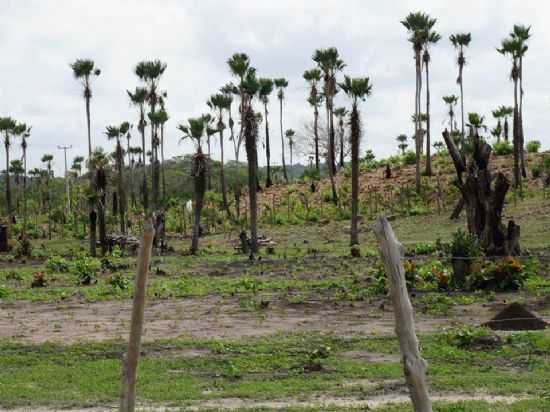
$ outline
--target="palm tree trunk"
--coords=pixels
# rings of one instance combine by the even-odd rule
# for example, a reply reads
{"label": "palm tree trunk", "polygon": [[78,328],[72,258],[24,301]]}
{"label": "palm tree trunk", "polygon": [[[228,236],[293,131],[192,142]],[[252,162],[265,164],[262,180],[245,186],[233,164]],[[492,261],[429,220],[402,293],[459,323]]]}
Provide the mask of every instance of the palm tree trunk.
{"label": "palm tree trunk", "polygon": [[[89,210],[90,222],[89,221],[90,234],[90,256],[96,256],[96,231],[95,233],[97,227],[94,216],[97,217],[95,210],[95,205],[93,199],[89,203],[90,212]],[[90,108],[90,96],[88,91],[89,87],[87,80],[86,79],[85,92],[86,118],[87,122],[88,147],[89,151],[89,160],[91,159],[92,155],[91,133]],[[93,193],[93,186],[94,173],[93,166],[90,166],[89,170],[90,178],[90,188]]]}
{"label": "palm tree trunk", "polygon": [[431,119],[430,112],[430,100],[429,77],[429,62],[427,61],[425,62],[426,74],[426,129],[427,127],[426,134],[426,166],[425,170],[427,176],[432,176],[431,152],[430,135],[430,117]]}
{"label": "palm tree trunk", "polygon": [[219,127],[220,148],[221,152],[220,165],[220,183],[222,194],[223,207],[225,211],[229,214],[230,213],[228,201],[227,196],[227,191],[224,170],[224,145],[223,128]]}
{"label": "palm tree trunk", "polygon": [[283,172],[284,178],[286,183],[288,183],[288,179],[285,160],[284,138],[283,131],[283,99],[279,99],[280,103],[280,128],[281,140],[282,160]]}
{"label": "palm tree trunk", "polygon": [[351,207],[352,211],[351,224],[351,234],[350,245],[353,246],[359,244],[358,233],[358,204],[359,182],[359,149],[360,131],[359,114],[356,105],[354,104],[351,115],[351,152],[352,174],[352,202]]}
{"label": "palm tree trunk", "polygon": [[315,163],[317,172],[320,173],[320,168],[319,149],[319,144],[318,125],[318,121],[319,113],[317,107],[318,106],[315,106],[314,113],[314,133],[315,155]]}
{"label": "palm tree trunk", "polygon": [[200,148],[198,152],[195,156],[194,163],[194,195],[195,199],[194,212],[194,221],[192,241],[190,252],[195,255],[198,251],[200,232],[200,223],[202,207],[203,207],[204,195],[206,188],[206,174],[204,162],[204,157]]}
{"label": "palm tree trunk", "polygon": [[27,159],[26,148],[23,148],[23,168],[24,172],[23,177],[23,218],[22,237],[23,245],[26,245],[27,237],[27,197],[26,193],[27,185]]}
{"label": "palm tree trunk", "polygon": [[330,97],[329,128],[329,149],[331,152],[331,167],[335,176],[337,172],[336,163],[336,157],[335,136],[334,121],[333,100],[333,96]]}
{"label": "palm tree trunk", "polygon": [[513,172],[514,176],[514,186],[517,190],[521,185],[520,170],[520,150],[519,146],[520,142],[519,129],[519,121],[518,98],[518,83],[517,79],[514,79],[514,102],[513,125],[513,137],[514,159],[514,168]]}
{"label": "palm tree trunk", "polygon": [[117,154],[118,188],[118,197],[119,209],[120,229],[123,234],[127,233],[126,232],[126,225],[125,208],[126,204],[125,185],[123,179],[123,154],[122,147],[119,141],[117,140]]}
{"label": "palm tree trunk", "polygon": [[525,164],[524,141],[523,118],[523,93],[524,95],[523,86],[523,63],[521,55],[519,58],[519,121],[518,125],[519,137],[520,165],[522,177],[526,178],[527,176]]}
{"label": "palm tree trunk", "polygon": [[[251,253],[257,253],[258,249],[257,234],[257,196],[256,187],[257,179],[256,174],[257,170],[256,166],[257,162],[257,148],[256,144],[257,136],[257,126],[254,112],[250,104],[247,105],[244,120],[244,133],[248,164],[249,205],[250,213],[250,228],[251,234],[250,243]],[[281,109],[282,107],[282,98],[281,100]]]}
{"label": "palm tree trunk", "polygon": [[161,157],[161,166],[160,164],[161,169],[160,169],[162,181],[162,197],[164,198],[166,195],[166,184],[165,169],[164,148],[164,124],[161,124],[161,137],[160,141]]}
{"label": "palm tree trunk", "polygon": [[147,212],[149,208],[148,196],[147,179],[146,156],[145,128],[144,126],[145,122],[144,117],[144,110],[141,106],[140,121],[140,130],[142,141],[142,167],[143,171],[142,178],[142,185],[143,207],[145,212]]}
{"label": "palm tree trunk", "polygon": [[272,186],[271,172],[270,159],[270,146],[269,131],[268,114],[267,103],[264,103],[265,123],[265,139],[266,149],[267,171],[266,182],[265,186],[268,187]]}
{"label": "palm tree trunk", "polygon": [[415,109],[415,142],[416,162],[415,177],[416,191],[419,193],[421,189],[420,163],[421,159],[420,140],[421,139],[420,132],[420,100],[421,84],[420,79],[421,75],[420,54],[420,50],[416,50],[415,53],[416,80]]}
{"label": "palm tree trunk", "polygon": [[340,155],[339,163],[339,167],[341,170],[344,166],[344,139],[345,131],[343,121],[342,119],[340,126],[340,151],[339,155]]}
{"label": "palm tree trunk", "polygon": [[9,155],[9,139],[6,135],[5,145],[6,159],[6,209],[8,220],[8,227],[12,228],[11,227],[12,223],[12,213],[11,190],[11,185],[9,169],[10,158]]}
{"label": "palm tree trunk", "polygon": [[[328,138],[327,157],[328,164],[327,166],[329,173],[330,180],[331,184],[332,195],[332,199],[335,205],[338,205],[338,197],[336,189],[335,178],[334,179],[335,171],[333,167],[334,162],[333,157],[334,153],[331,149],[331,143],[330,132]],[[328,99],[326,99],[327,128],[330,130],[330,120],[331,114],[330,116],[331,111],[330,106]]]}

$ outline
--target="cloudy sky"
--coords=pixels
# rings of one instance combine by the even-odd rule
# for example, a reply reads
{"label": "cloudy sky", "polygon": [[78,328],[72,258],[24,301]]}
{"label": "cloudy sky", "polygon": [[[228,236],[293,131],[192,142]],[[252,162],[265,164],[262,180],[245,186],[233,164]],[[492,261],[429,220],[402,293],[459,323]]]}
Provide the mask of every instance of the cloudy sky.
{"label": "cloudy sky", "polygon": [[[85,109],[81,86],[73,77],[69,64],[77,58],[92,58],[102,70],[102,75],[93,81],[92,136],[94,146],[110,147],[104,134],[105,126],[125,121],[136,122],[137,112],[129,103],[126,91],[140,84],[132,69],[141,60],[158,58],[169,64],[160,86],[168,91],[167,109],[170,116],[166,134],[167,156],[181,155],[192,150],[188,143],[180,143],[176,125],[207,110],[205,99],[232,78],[225,61],[234,52],[246,52],[262,77],[286,77],[289,81],[284,120],[286,127],[300,131],[312,115],[306,100],[308,89],[302,78],[303,71],[314,66],[310,56],[316,48],[336,46],[347,64],[345,73],[354,76],[369,76],[374,86],[372,97],[361,106],[365,131],[361,149],[373,149],[379,157],[396,153],[395,137],[401,133],[411,134],[410,114],[414,111],[414,69],[413,54],[400,20],[410,11],[425,11],[438,19],[436,28],[443,38],[432,50],[431,80],[432,102],[432,135],[439,138],[447,114],[440,96],[457,93],[455,52],[448,40],[450,33],[472,32],[472,43],[468,50],[464,81],[466,111],[475,111],[487,116],[489,127],[494,125],[489,111],[502,104],[512,105],[513,89],[509,77],[510,61],[496,52],[495,48],[516,23],[532,25],[533,34],[525,64],[525,89],[524,112],[526,140],[539,139],[547,149],[550,145],[550,137],[547,132],[550,109],[549,83],[546,74],[550,68],[550,27],[546,24],[550,14],[550,3],[537,0],[390,1],[368,0],[87,0],[0,0],[2,7],[0,77],[0,116],[8,115],[34,126],[30,141],[30,167],[38,165],[44,152],[54,153],[56,171],[62,171],[62,155],[56,145],[72,144],[71,157],[86,154]],[[278,137],[278,111],[274,98],[271,112],[272,136]],[[274,159],[280,158],[280,146],[275,142]],[[342,95],[337,104],[348,104]],[[19,148],[14,146],[14,157],[19,156]]]}

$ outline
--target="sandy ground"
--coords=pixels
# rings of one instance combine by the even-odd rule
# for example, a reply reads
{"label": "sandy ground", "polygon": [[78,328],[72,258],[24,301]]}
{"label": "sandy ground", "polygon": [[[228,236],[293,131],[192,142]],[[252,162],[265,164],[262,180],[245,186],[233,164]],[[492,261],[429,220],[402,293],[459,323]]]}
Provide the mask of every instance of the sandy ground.
{"label": "sandy ground", "polygon": [[[336,332],[341,335],[349,335],[357,333],[383,335],[393,334],[394,322],[392,313],[387,303],[382,308],[380,304],[354,303],[328,304],[322,301],[293,305],[278,300],[270,301],[268,309],[250,311],[242,310],[238,298],[205,297],[149,302],[146,309],[144,341],[151,341],[166,338],[175,338],[183,335],[204,338],[235,338],[245,336],[263,336],[279,332],[308,331]],[[88,341],[99,341],[127,337],[131,307],[131,300],[90,303],[72,302],[56,303],[14,302],[0,304],[0,339],[15,339],[19,341],[37,343],[47,342],[72,343]],[[417,331],[424,332],[439,330],[456,322],[478,325],[489,319],[504,306],[501,299],[494,303],[452,307],[448,316],[435,317],[416,312]],[[543,305],[533,305],[544,320],[550,321],[550,302]]]}

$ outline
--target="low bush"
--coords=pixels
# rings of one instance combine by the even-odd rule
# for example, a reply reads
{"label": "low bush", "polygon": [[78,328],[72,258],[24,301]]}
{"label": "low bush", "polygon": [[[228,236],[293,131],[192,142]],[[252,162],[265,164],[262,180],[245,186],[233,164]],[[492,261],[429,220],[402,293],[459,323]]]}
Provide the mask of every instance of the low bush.
{"label": "low bush", "polygon": [[471,269],[471,273],[466,280],[466,288],[470,290],[514,291],[520,289],[528,278],[536,272],[536,261],[528,261],[524,266],[517,258],[508,256],[495,261],[479,259],[474,262]]}
{"label": "low bush", "polygon": [[504,141],[500,141],[502,142],[498,142],[493,145],[493,152],[496,156],[500,156],[512,154],[513,152],[513,147],[511,143]]}
{"label": "low bush", "polygon": [[415,152],[411,151],[407,151],[403,156],[402,159],[404,164],[407,165],[414,165],[416,162],[416,156]]}
{"label": "low bush", "polygon": [[82,253],[78,255],[78,256],[73,263],[71,271],[77,278],[78,283],[82,285],[89,285],[97,282],[97,277],[101,269],[101,262],[100,260]]}
{"label": "low bush", "polygon": [[527,143],[526,148],[529,154],[530,153],[538,153],[539,150],[541,146],[541,142],[537,140],[532,140]]}
{"label": "low bush", "polygon": [[114,289],[123,290],[127,290],[129,286],[130,283],[127,277],[120,273],[117,273],[112,275],[107,279],[107,283]]}
{"label": "low bush", "polygon": [[67,260],[60,256],[56,255],[54,255],[49,258],[46,262],[46,267],[49,271],[62,273],[69,272],[69,264]]}

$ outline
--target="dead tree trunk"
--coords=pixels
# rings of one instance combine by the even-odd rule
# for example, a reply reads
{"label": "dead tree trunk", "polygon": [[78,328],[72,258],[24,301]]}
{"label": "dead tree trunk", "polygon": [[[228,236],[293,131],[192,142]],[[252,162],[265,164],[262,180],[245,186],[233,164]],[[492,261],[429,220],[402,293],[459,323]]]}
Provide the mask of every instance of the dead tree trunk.
{"label": "dead tree trunk", "polygon": [[143,327],[144,310],[146,293],[146,286],[154,234],[154,230],[151,222],[147,221],[145,227],[138,259],[136,279],[131,321],[131,327],[128,348],[128,352],[124,361],[120,402],[120,412],[134,412],[135,408],[136,382],[137,380],[137,368],[140,352],[141,338]]}
{"label": "dead tree trunk", "polygon": [[482,248],[488,255],[520,255],[519,237],[521,229],[511,220],[506,228],[502,221],[502,213],[506,194],[510,185],[505,175],[499,172],[493,180],[489,166],[490,162],[491,146],[481,139],[477,133],[472,137],[473,153],[467,160],[463,158],[447,130],[444,130],[443,136],[455,167],[457,175],[457,186],[462,195],[467,218],[468,231],[478,237]]}
{"label": "dead tree trunk", "polygon": [[391,299],[393,304],[396,324],[395,330],[398,338],[403,359],[404,374],[415,412],[432,412],[431,401],[429,397],[426,379],[426,363],[421,356],[415,331],[413,309],[407,291],[404,266],[402,262],[403,248],[396,238],[390,224],[385,217],[379,217],[372,227],[379,244],[379,249],[382,257],[389,282]]}

